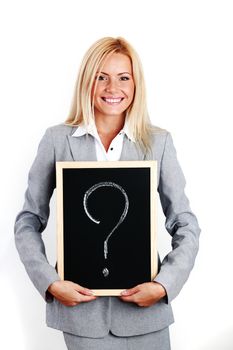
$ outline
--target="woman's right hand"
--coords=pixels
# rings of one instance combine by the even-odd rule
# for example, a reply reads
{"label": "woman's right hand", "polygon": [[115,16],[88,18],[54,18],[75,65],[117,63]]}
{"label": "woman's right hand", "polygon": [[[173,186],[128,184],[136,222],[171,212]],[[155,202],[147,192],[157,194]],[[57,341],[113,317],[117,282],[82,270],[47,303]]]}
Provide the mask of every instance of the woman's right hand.
{"label": "woman's right hand", "polygon": [[56,281],[49,286],[48,291],[59,301],[64,305],[67,306],[74,306],[79,304],[83,302],[88,302],[96,299],[96,296],[94,296],[92,291],[77,284],[70,281],[66,281],[58,280],[60,281]]}

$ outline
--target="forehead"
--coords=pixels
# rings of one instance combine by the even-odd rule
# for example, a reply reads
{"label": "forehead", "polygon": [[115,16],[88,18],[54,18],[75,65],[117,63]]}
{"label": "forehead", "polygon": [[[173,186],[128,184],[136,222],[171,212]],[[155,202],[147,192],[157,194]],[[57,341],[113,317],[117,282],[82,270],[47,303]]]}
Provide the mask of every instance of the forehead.
{"label": "forehead", "polygon": [[119,53],[113,53],[108,57],[104,63],[104,65],[100,66],[100,70],[103,72],[110,74],[115,74],[128,72],[128,73],[132,74],[132,66],[130,58],[126,55]]}

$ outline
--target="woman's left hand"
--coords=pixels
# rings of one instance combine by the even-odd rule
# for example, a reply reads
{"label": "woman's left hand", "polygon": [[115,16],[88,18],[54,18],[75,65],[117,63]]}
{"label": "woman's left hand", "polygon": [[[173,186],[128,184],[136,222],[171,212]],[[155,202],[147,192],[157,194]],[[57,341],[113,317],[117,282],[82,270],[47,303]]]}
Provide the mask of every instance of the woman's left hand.
{"label": "woman's left hand", "polygon": [[148,282],[146,283],[140,284],[136,286],[133,288],[123,291],[120,296],[120,299],[125,302],[131,302],[135,303],[139,306],[143,307],[147,307],[152,305],[156,303],[162,298],[166,295],[166,291],[164,287],[160,284],[156,282]]}

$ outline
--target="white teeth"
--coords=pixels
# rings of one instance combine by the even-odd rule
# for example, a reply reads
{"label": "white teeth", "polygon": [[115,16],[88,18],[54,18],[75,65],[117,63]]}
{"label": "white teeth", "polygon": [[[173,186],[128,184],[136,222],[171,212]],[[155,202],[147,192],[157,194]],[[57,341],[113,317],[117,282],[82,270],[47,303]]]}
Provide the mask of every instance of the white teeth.
{"label": "white teeth", "polygon": [[105,102],[112,103],[117,103],[121,102],[122,98],[113,99],[103,98]]}

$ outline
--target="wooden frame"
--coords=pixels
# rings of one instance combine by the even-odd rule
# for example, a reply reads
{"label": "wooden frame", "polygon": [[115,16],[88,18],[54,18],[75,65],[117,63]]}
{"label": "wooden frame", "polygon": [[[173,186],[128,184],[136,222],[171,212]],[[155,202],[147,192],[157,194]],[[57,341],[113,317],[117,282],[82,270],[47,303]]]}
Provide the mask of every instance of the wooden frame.
{"label": "wooden frame", "polygon": [[[69,279],[85,287],[92,289],[95,295],[119,295],[122,290],[132,287],[137,284],[153,280],[157,273],[157,248],[156,241],[157,229],[156,225],[157,167],[157,161],[110,161],[106,162],[87,161],[83,162],[56,162],[57,200],[57,259],[58,273],[61,279]],[[102,231],[107,230],[100,221],[106,221],[112,228],[106,239],[106,233],[102,236]],[[111,223],[112,217],[120,209],[121,214],[117,214],[119,219],[116,225]],[[112,264],[109,271],[109,266],[99,269],[98,262],[102,259],[106,265]],[[98,218],[98,215],[94,211],[99,210],[99,216],[107,211],[107,219]],[[86,203],[92,203],[92,210]],[[94,234],[97,230],[97,225],[100,233]],[[107,206],[103,207],[103,203],[107,202]],[[78,279],[75,274],[78,269]],[[102,241],[100,246],[98,240]]]}

